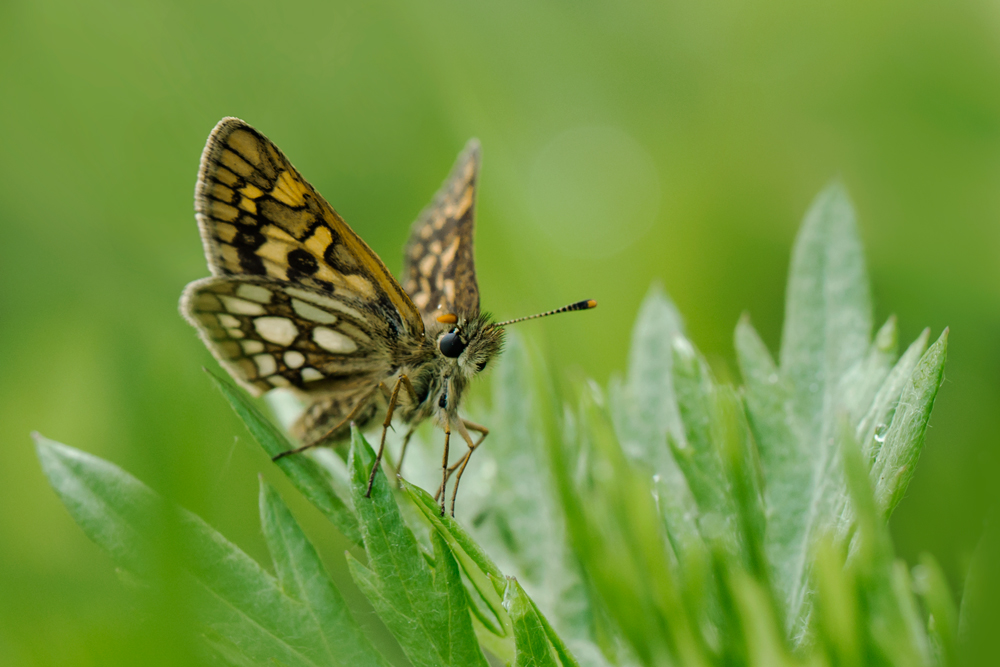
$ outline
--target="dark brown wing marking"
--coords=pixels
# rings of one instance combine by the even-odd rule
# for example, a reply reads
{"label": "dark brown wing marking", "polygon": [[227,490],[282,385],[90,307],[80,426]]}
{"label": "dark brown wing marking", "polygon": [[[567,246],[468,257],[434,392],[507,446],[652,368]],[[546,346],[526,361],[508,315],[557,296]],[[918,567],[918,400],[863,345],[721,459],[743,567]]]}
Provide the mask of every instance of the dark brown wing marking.
{"label": "dark brown wing marking", "polygon": [[420,338],[424,333],[421,314],[379,258],[299,173],[272,142],[238,118],[225,118],[214,129],[203,152],[195,196],[197,216],[210,269],[214,275],[257,275],[296,283],[337,295],[353,295],[377,305],[398,331]]}
{"label": "dark brown wing marking", "polygon": [[478,140],[471,139],[458,157],[449,175],[429,206],[421,213],[411,228],[411,234],[405,251],[404,283],[406,290],[420,311],[428,327],[438,314],[455,313],[473,317],[479,315],[479,294],[475,271],[473,245],[475,191],[480,162],[480,149]]}
{"label": "dark brown wing marking", "polygon": [[356,299],[343,298],[323,290],[262,277],[208,277],[188,285],[182,298],[181,311],[189,322],[197,328],[206,345],[221,363],[248,391],[257,396],[275,387],[290,387],[320,395],[331,393],[350,394],[370,388],[392,373],[392,360],[388,348],[382,343],[388,335],[388,323],[361,310]]}

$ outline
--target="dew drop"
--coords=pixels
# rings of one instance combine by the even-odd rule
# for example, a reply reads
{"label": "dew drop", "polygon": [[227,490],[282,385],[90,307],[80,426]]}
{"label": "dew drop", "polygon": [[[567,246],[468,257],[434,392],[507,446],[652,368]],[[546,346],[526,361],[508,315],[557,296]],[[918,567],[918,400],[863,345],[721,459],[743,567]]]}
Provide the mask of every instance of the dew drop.
{"label": "dew drop", "polygon": [[882,423],[876,427],[874,438],[876,442],[880,443],[884,443],[886,439],[886,435],[888,428],[886,424]]}

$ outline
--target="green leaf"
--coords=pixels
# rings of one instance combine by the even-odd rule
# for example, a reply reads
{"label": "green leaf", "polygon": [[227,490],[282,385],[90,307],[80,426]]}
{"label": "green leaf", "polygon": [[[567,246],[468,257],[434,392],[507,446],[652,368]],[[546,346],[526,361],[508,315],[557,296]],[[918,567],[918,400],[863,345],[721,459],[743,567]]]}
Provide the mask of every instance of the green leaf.
{"label": "green leaf", "polygon": [[734,510],[723,473],[723,466],[718,445],[713,436],[715,384],[707,364],[686,338],[676,337],[673,346],[673,380],[677,404],[684,427],[683,440],[671,441],[674,457],[683,473],[700,510],[699,529],[707,541],[726,539],[732,535],[732,521]]}
{"label": "green leaf", "polygon": [[375,650],[349,611],[344,600],[327,573],[314,547],[308,540],[277,492],[261,479],[260,486],[260,504],[261,522],[280,585],[286,594],[306,606],[312,623],[300,630],[321,640],[327,652],[327,662],[332,665],[389,665]]}
{"label": "green leaf", "polygon": [[512,622],[516,648],[515,667],[556,667],[557,663],[544,626],[534,606],[515,578],[509,578],[504,593],[504,603]]}
{"label": "green leaf", "polygon": [[839,390],[841,405],[848,415],[851,423],[858,423],[869,409],[893,366],[898,353],[898,333],[896,319],[893,315],[877,332],[866,356],[863,360],[847,371],[841,380],[841,386]]}
{"label": "green leaf", "polygon": [[[283,458],[274,463],[285,473],[296,488],[334,524],[346,537],[356,544],[361,545],[361,537],[356,518],[348,504],[335,491],[336,481],[331,472],[306,455],[296,455]],[[253,437],[262,447],[270,458],[293,447],[290,443],[266,417],[249,401],[244,392],[210,371],[206,371]]]}
{"label": "green leaf", "polygon": [[823,431],[833,429],[834,415],[828,411],[836,399],[835,391],[842,376],[863,358],[868,348],[872,325],[869,284],[853,209],[842,184],[834,183],[820,193],[807,214],[794,246],[789,276],[780,360],[780,367],[793,389],[792,406],[801,435],[815,443]]}
{"label": "green leaf", "polygon": [[795,664],[787,651],[781,626],[770,603],[766,588],[739,569],[734,569],[729,575],[730,587],[743,631],[743,643],[747,657],[747,664],[771,667],[790,666]]}
{"label": "green leaf", "polygon": [[483,447],[477,450],[473,465],[463,479],[463,488],[474,489],[459,506],[459,516],[480,545],[491,553],[493,558],[503,563],[505,572],[515,576],[547,609],[557,608],[562,598],[580,586],[580,577],[567,562],[564,527],[556,502],[537,411],[537,390],[533,385],[528,349],[518,335],[509,335],[502,358],[493,372],[492,391],[493,409],[487,422],[493,429]]}
{"label": "green leaf", "polygon": [[[684,608],[677,581],[668,559],[665,539],[650,490],[644,478],[633,471],[620,447],[596,386],[583,389],[575,442],[569,436],[566,442],[551,441],[553,466],[574,548],[597,594],[640,661],[648,666],[674,660],[686,665],[704,664],[702,648]],[[570,470],[578,470],[574,480],[570,475]],[[580,470],[578,460],[586,467]]]}
{"label": "green leaf", "polygon": [[869,573],[879,569],[886,571],[893,559],[891,542],[886,527],[877,510],[866,465],[849,423],[845,416],[837,433],[851,505],[855,515],[855,533],[850,544],[849,560],[857,559],[861,564],[857,566]]}
{"label": "green leaf", "polygon": [[925,665],[930,663],[930,659],[925,631],[916,612],[916,603],[905,564],[894,560],[891,538],[873,494],[866,464],[849,422],[844,418],[837,433],[851,505],[856,515],[856,532],[850,544],[847,563],[858,582],[857,589],[861,604],[870,617],[863,625],[867,631],[870,650],[880,654],[885,663],[899,665]]}
{"label": "green leaf", "polygon": [[682,320],[676,308],[659,284],[653,284],[643,301],[633,330],[628,362],[627,389],[629,398],[628,409],[632,428],[636,430],[636,443],[626,443],[626,452],[661,472],[665,462],[663,458],[666,453],[660,446],[669,432],[679,439],[683,434],[683,427],[674,396],[672,369],[674,338],[684,333]]}
{"label": "green leaf", "polygon": [[845,665],[862,664],[863,630],[862,613],[853,570],[844,567],[844,558],[839,544],[827,534],[817,542],[815,551],[814,574],[816,585],[816,612],[815,626],[832,664]]}
{"label": "green leaf", "polygon": [[[918,666],[932,664],[932,659],[926,625],[921,617],[907,565],[901,560],[895,560],[887,577],[892,597],[886,596],[883,607],[876,610],[872,615],[880,621],[872,629],[876,642],[887,657],[898,664]],[[869,586],[868,591],[881,592],[882,585]],[[870,598],[876,597],[869,593]]]}
{"label": "green leaf", "polygon": [[365,497],[370,470],[374,462],[374,453],[356,429],[352,429],[350,463],[354,503],[368,560],[367,568],[348,554],[348,563],[353,577],[389,630],[394,635],[414,667],[458,667],[487,666],[473,630],[468,597],[462,582],[458,565],[443,540],[436,532],[431,535],[434,551],[431,564],[425,559],[413,534],[404,522],[384,474],[376,474],[370,498]]}
{"label": "green leaf", "polygon": [[627,380],[624,386],[612,381],[608,394],[610,412],[621,447],[630,460],[640,463],[658,499],[658,509],[674,552],[681,565],[688,568],[687,576],[698,576],[691,570],[706,552],[697,524],[698,508],[694,498],[668,444],[685,442],[685,432],[675,396],[673,370],[674,358],[673,347],[675,338],[684,334],[682,320],[675,307],[660,285],[654,284],[644,299],[633,330]]}
{"label": "green leaf", "polygon": [[959,617],[960,656],[964,665],[988,664],[996,657],[996,628],[1000,626],[1000,605],[996,604],[1000,596],[1000,568],[996,567],[1000,559],[1000,515],[995,504],[986,513],[982,533],[972,557],[962,594]]}
{"label": "green leaf", "polygon": [[926,553],[921,555],[919,564],[914,570],[914,586],[923,602],[923,606],[926,612],[924,620],[930,632],[937,654],[937,661],[942,665],[958,665],[958,645],[959,617],[945,574],[932,555]]}
{"label": "green leaf", "polygon": [[[212,636],[217,636],[216,649],[242,656],[243,663],[266,663],[274,660],[289,667],[317,667],[330,664],[327,644],[316,634],[302,632],[315,622],[312,611],[304,604],[286,594],[277,580],[194,514],[167,505],[157,494],[120,468],[98,458],[36,435],[36,447],[43,471],[76,522],[92,540],[109,553],[117,563],[141,576],[155,575],[151,564],[156,560],[157,546],[172,525],[171,535],[179,535],[183,553],[182,580],[192,586],[199,600],[197,607]],[[373,660],[359,663],[376,665],[385,663]]]}
{"label": "green leaf", "polygon": [[862,445],[862,451],[868,461],[873,461],[881,448],[901,395],[926,349],[930,333],[929,329],[925,329],[921,334],[908,348],[895,364],[879,388],[867,411],[858,424],[856,431],[856,437]]}
{"label": "green leaf", "polygon": [[[785,595],[789,622],[800,635],[809,612],[809,553],[816,536],[832,524],[846,498],[837,449],[834,445],[837,415],[847,408],[843,394],[843,379],[864,360],[868,350],[872,321],[868,280],[853,210],[843,187],[836,183],[826,188],[815,200],[796,239],[790,267],[780,359],[779,383],[786,389],[783,407],[774,406],[774,394],[761,402],[775,410],[771,415],[754,414],[753,423],[782,424],[789,432],[779,433],[780,443],[764,443],[764,434],[757,434],[768,485],[777,489],[767,497],[774,505],[767,507],[770,516],[780,516],[769,539],[769,558],[775,567],[777,583]],[[762,364],[759,351],[752,361]]]}
{"label": "green leaf", "polygon": [[791,390],[788,380],[780,374],[764,344],[745,315],[736,327],[735,346],[740,367],[745,382],[744,399],[748,420],[757,444],[762,474],[765,481],[764,494],[765,512],[768,518],[765,540],[765,549],[777,586],[787,606],[801,577],[799,561],[805,511],[809,506],[813,483],[808,459],[802,455],[791,410]]}
{"label": "green leaf", "polygon": [[452,517],[440,514],[440,505],[425,491],[403,480],[402,487],[414,505],[424,516],[446,543],[479,596],[489,608],[494,618],[490,622],[493,626],[494,633],[502,637],[510,636],[510,621],[502,605],[503,584],[505,576],[483,549],[478,545]]}
{"label": "green leaf", "polygon": [[771,576],[765,553],[766,520],[762,497],[762,483],[759,457],[739,400],[734,389],[727,385],[716,386],[712,399],[712,437],[719,451],[722,472],[729,498],[728,502],[741,555],[745,569],[770,589],[771,585]]}
{"label": "green leaf", "polygon": [[921,358],[908,382],[902,392],[884,443],[872,466],[871,474],[875,485],[876,500],[886,519],[901,499],[914,472],[916,463],[923,446],[924,438],[933,404],[944,377],[944,365],[946,360],[948,331],[947,328]]}

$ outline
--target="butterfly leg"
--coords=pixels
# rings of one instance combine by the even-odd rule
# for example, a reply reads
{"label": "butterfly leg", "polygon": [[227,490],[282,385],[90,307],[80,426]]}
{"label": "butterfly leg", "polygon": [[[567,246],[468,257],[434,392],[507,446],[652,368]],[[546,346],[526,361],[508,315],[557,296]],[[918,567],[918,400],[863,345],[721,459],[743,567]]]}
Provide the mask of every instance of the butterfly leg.
{"label": "butterfly leg", "polygon": [[[460,421],[460,433],[466,441],[469,449],[458,463],[458,469],[451,499],[451,514],[454,518],[454,511],[458,488],[465,469],[472,454],[475,450],[485,439],[489,433],[489,429],[483,426],[462,418]],[[467,430],[472,430],[478,432],[480,436],[478,440],[474,442]]]}
{"label": "butterfly leg", "polygon": [[381,389],[387,391],[385,384],[381,382],[363,396],[357,403],[345,418],[336,425],[329,429],[321,436],[308,443],[297,448],[280,453],[273,457],[271,461],[276,461],[287,456],[299,453],[317,446],[321,444],[331,435],[347,424],[354,420],[364,407],[368,406],[368,402],[375,392]]}
{"label": "butterfly leg", "polygon": [[411,437],[415,431],[415,427],[410,427],[404,437],[401,449],[399,462],[396,468],[398,476],[401,476],[402,472],[402,467]]}
{"label": "butterfly leg", "polygon": [[445,438],[442,466],[443,481],[435,497],[435,501],[440,498],[440,504],[441,516],[445,516],[445,493],[446,485],[452,471],[448,468],[450,436],[451,434],[450,421],[446,421],[444,426]]}
{"label": "butterfly leg", "polygon": [[[470,450],[455,463],[448,467],[445,479],[445,483],[450,480],[452,474],[461,467],[463,471],[471,452],[482,443],[489,431],[486,427],[467,420],[463,419],[462,424],[465,428],[481,434],[480,439],[473,443],[467,431],[463,436]],[[437,500],[443,492],[443,485],[436,491],[435,500]]]}
{"label": "butterfly leg", "polygon": [[380,466],[384,450],[387,431],[391,425],[392,418],[398,401],[400,389],[405,385],[412,401],[416,394],[409,379],[405,374],[401,374],[395,383],[389,399],[386,417],[383,424],[383,429],[379,447],[374,464],[371,471],[365,496],[370,497],[371,491],[375,476]]}

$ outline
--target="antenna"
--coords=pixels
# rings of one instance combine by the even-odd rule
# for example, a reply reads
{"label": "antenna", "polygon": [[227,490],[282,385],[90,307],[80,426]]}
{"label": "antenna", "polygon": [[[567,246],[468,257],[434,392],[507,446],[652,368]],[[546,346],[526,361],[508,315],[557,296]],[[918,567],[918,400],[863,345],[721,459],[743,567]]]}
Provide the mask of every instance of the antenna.
{"label": "antenna", "polygon": [[585,310],[594,308],[598,305],[596,300],[591,299],[581,301],[552,310],[534,315],[513,319],[497,323],[495,326],[504,326],[522,321],[544,317],[560,313],[581,310]]}

